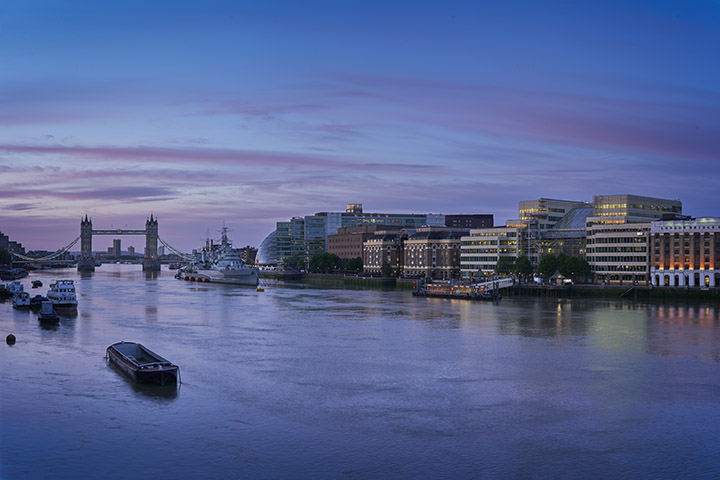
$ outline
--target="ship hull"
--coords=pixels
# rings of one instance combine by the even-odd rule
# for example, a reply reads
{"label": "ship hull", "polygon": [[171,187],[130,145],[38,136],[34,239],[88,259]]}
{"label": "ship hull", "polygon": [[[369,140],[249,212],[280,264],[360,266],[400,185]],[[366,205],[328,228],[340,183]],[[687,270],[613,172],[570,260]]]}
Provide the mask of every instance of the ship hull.
{"label": "ship hull", "polygon": [[259,275],[256,269],[249,269],[239,272],[234,271],[225,273],[219,271],[198,269],[196,272],[183,272],[181,278],[190,281],[194,281],[214,283],[255,286],[259,285]]}

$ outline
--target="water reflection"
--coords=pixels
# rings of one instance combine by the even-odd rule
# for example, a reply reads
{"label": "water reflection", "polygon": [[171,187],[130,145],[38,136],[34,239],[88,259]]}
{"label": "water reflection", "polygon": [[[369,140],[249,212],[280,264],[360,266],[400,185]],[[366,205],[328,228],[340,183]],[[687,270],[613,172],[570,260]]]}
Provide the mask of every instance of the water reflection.
{"label": "water reflection", "polygon": [[133,392],[137,397],[146,398],[157,400],[174,400],[178,398],[181,383],[161,385],[145,384],[139,384],[135,382],[126,375],[115,365],[106,358],[105,362],[108,368],[115,374],[121,377],[124,382]]}

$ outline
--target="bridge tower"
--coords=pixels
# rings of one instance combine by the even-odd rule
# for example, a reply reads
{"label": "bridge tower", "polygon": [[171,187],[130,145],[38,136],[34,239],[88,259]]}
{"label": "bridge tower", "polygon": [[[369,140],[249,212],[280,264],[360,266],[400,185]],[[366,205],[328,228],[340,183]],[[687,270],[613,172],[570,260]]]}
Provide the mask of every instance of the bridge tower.
{"label": "bridge tower", "polygon": [[152,216],[146,221],[146,228],[145,233],[146,237],[145,256],[143,262],[143,271],[159,271],[161,266],[160,260],[158,254],[158,220]]}
{"label": "bridge tower", "polygon": [[86,214],[85,218],[81,220],[81,250],[80,257],[78,261],[78,271],[95,271],[95,261],[92,252],[92,222]]}

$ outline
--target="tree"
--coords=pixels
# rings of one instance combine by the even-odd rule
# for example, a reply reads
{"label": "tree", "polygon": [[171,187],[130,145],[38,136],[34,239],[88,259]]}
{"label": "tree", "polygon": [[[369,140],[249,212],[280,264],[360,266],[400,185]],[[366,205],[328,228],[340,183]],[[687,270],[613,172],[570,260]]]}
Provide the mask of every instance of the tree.
{"label": "tree", "polygon": [[12,261],[12,256],[8,251],[4,249],[0,249],[0,265],[9,265]]}
{"label": "tree", "polygon": [[515,273],[520,276],[528,276],[532,275],[533,271],[531,263],[526,256],[519,256],[515,263]]}
{"label": "tree", "polygon": [[310,260],[309,268],[311,272],[320,273],[327,273],[330,271],[338,268],[340,260],[338,256],[334,254],[328,253],[319,253],[313,255]]}
{"label": "tree", "polygon": [[546,278],[550,278],[555,272],[558,268],[558,261],[555,255],[547,254],[543,255],[539,263],[538,269],[541,274]]}
{"label": "tree", "polygon": [[500,257],[497,262],[495,269],[495,273],[500,274],[508,274],[513,272],[515,264],[515,259],[511,257]]}
{"label": "tree", "polygon": [[385,277],[389,277],[393,276],[393,270],[392,266],[388,263],[383,263],[382,267],[381,268],[381,274]]}
{"label": "tree", "polygon": [[355,257],[357,258],[343,259],[340,262],[340,266],[341,270],[348,272],[357,272],[361,271],[363,267],[362,258],[360,257]]}
{"label": "tree", "polygon": [[294,255],[294,256],[282,258],[282,262],[286,265],[295,268],[301,268],[304,263],[302,257],[298,256],[299,255]]}
{"label": "tree", "polygon": [[584,258],[580,257],[571,257],[569,262],[570,264],[570,275],[574,278],[580,277],[586,279],[591,275],[591,269],[589,264]]}

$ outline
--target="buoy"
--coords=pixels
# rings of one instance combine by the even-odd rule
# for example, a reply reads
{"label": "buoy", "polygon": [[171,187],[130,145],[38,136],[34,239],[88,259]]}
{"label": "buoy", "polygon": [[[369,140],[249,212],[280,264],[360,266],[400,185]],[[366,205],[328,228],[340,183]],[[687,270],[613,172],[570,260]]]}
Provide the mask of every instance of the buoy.
{"label": "buoy", "polygon": [[16,342],[16,337],[12,334],[10,334],[6,336],[6,341],[8,345],[14,345]]}

